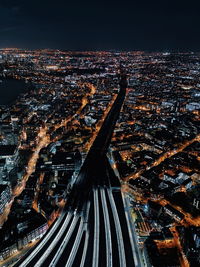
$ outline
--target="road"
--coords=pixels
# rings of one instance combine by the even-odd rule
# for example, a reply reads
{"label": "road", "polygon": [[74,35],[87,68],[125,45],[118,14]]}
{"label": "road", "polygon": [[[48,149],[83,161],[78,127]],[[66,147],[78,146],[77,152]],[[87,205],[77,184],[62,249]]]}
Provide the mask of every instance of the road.
{"label": "road", "polygon": [[[18,184],[14,188],[12,193],[12,197],[10,202],[6,207],[4,211],[0,216],[0,227],[3,227],[2,226],[7,219],[11,209],[13,203],[15,198],[19,196],[22,193],[26,186],[26,182],[27,182],[32,173],[34,173],[39,156],[40,151],[45,147],[46,147],[52,142],[50,138],[50,133],[48,133],[48,129],[46,125],[44,126],[46,127],[40,127],[37,135],[35,139],[36,143],[36,146],[30,159],[29,159],[25,174],[23,176]],[[95,94],[96,90],[96,87],[89,83],[85,83],[87,84],[82,84],[86,86],[90,89],[90,92],[85,95],[82,99],[82,103],[80,108],[76,111],[76,113],[71,116],[67,117],[66,119],[55,125],[53,132],[57,130],[59,128],[64,126],[65,127],[67,126],[69,122],[71,122],[75,119],[76,115],[81,113],[81,112],[87,104],[88,102],[89,97],[90,97]],[[56,142],[59,137],[57,137],[52,141]]]}
{"label": "road", "polygon": [[141,259],[138,255],[139,251],[137,247],[136,238],[133,242],[133,230],[132,223],[127,216],[120,187],[120,183],[109,163],[106,153],[113,133],[114,127],[119,115],[125,97],[126,89],[126,84],[125,77],[122,77],[120,83],[120,91],[102,126],[87,155],[79,174],[69,195],[66,205],[62,214],[34,249],[18,262],[15,266],[26,267],[64,266],[69,267],[74,266],[110,267],[143,266]]}
{"label": "road", "polygon": [[200,140],[200,134],[198,134],[193,139],[186,141],[181,144],[179,144],[178,148],[173,149],[164,153],[157,159],[148,165],[144,166],[146,167],[140,170],[135,173],[132,173],[124,178],[123,180],[125,181],[129,181],[129,180],[138,178],[139,177],[146,171],[151,169],[152,168],[157,166],[167,159],[168,159],[181,152],[186,148],[195,142],[199,142]]}

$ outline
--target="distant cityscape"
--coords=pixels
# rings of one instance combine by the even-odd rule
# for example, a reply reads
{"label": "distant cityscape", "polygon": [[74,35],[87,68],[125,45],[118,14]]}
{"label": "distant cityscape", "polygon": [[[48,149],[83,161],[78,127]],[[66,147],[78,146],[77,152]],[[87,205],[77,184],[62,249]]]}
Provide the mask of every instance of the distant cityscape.
{"label": "distant cityscape", "polygon": [[[8,48],[0,50],[0,89],[5,91],[8,84],[12,87],[10,91],[15,91],[15,83],[19,91],[18,97],[0,103],[0,266],[13,266],[43,240],[53,226],[58,221],[67,205],[73,201],[71,194],[89,153],[106,120],[110,115],[122,88],[127,87],[123,103],[106,155],[111,168],[120,185],[111,185],[112,192],[119,191],[124,203],[124,209],[130,216],[131,225],[139,255],[140,265],[134,258],[135,266],[176,267],[200,267],[200,60],[200,53],[143,52],[99,51],[76,52],[46,49],[40,50],[31,50]],[[106,186],[98,184],[98,198],[113,200],[111,196],[103,191]],[[128,83],[126,87],[125,75],[121,71],[125,72]],[[102,213],[106,217],[106,208]],[[130,266],[127,259],[125,266]],[[123,248],[126,252],[126,241]],[[122,237],[126,231],[122,229]],[[17,266],[32,266],[23,264]],[[31,265],[36,267],[46,265]],[[116,199],[115,203],[122,203]]]}

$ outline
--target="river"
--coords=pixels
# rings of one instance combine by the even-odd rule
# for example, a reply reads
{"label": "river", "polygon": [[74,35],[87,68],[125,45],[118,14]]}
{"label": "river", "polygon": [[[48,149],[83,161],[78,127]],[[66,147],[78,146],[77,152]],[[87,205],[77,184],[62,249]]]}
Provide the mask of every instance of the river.
{"label": "river", "polygon": [[30,85],[21,80],[17,80],[9,78],[10,79],[1,79],[0,77],[0,105],[8,105],[14,102],[20,94],[24,92],[28,89]]}

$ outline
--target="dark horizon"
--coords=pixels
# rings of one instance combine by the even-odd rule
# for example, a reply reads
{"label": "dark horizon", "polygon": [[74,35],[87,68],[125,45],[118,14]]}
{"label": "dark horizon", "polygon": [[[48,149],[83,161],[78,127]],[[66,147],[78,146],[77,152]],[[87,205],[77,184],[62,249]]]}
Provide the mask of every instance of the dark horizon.
{"label": "dark horizon", "polygon": [[121,53],[128,53],[128,52],[132,53],[136,52],[134,53],[140,52],[145,54],[152,53],[168,53],[172,54],[181,53],[200,53],[200,49],[195,51],[196,50],[176,49],[167,50],[165,49],[156,50],[140,49],[136,49],[132,50],[128,49],[91,49],[93,48],[89,49],[66,49],[47,47],[38,47],[34,48],[26,47],[15,47],[10,46],[6,47],[0,47],[0,50],[13,49],[32,51],[40,51],[44,50],[66,52],[79,53],[85,53],[89,52],[94,53],[102,52]]}
{"label": "dark horizon", "polygon": [[156,0],[152,1],[131,1],[125,0],[122,5],[122,2],[110,0],[107,4],[104,0],[95,2],[90,0],[84,1],[79,1],[67,3],[67,1],[59,0],[55,2],[38,0],[32,1],[18,0],[20,1],[8,0],[0,2],[0,47],[15,47],[33,49],[40,49],[47,48],[63,50],[80,50],[84,51],[95,50],[104,50],[147,51],[199,51],[200,47],[200,37],[199,16],[198,12],[200,4],[193,4],[192,0],[189,5],[178,0],[174,3],[170,0],[165,3]]}

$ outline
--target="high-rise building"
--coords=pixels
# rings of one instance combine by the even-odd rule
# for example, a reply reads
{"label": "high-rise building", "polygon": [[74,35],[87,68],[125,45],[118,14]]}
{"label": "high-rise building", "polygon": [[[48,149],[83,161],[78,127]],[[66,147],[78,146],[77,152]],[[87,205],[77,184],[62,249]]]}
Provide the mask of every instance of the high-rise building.
{"label": "high-rise building", "polygon": [[6,205],[10,200],[11,198],[11,192],[10,187],[11,186],[7,185],[0,184],[0,214],[3,213],[4,209]]}

